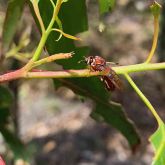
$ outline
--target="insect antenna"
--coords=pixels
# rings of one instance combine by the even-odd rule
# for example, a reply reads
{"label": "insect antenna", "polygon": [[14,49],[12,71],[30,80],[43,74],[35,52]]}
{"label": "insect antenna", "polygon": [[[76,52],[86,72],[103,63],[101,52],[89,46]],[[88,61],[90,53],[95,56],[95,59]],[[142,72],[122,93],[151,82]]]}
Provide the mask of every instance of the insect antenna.
{"label": "insect antenna", "polygon": [[82,57],[85,59],[78,61],[78,63],[85,62],[86,61],[86,57],[84,56]]}

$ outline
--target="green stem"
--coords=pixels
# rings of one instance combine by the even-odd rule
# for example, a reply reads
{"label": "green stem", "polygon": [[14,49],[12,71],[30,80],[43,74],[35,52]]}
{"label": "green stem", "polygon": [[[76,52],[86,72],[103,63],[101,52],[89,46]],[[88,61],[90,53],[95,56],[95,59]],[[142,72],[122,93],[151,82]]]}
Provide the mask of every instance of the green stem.
{"label": "green stem", "polygon": [[149,64],[145,63],[132,65],[125,66],[121,66],[113,67],[111,68],[118,74],[122,74],[129,73],[138,72],[145,71],[154,70],[165,69],[165,62],[161,62],[163,63],[155,63],[151,64],[153,63],[147,63]]}
{"label": "green stem", "polygon": [[22,69],[22,71],[23,69],[25,73],[26,72],[32,69],[34,62],[38,60],[41,54],[42,50],[44,46],[48,36],[47,33],[43,33],[43,34],[40,41],[38,46],[32,58]]}
{"label": "green stem", "polygon": [[[108,73],[106,72],[94,72],[94,73],[88,70],[84,69],[83,70],[79,70],[59,71],[52,71],[51,73],[46,71],[44,71],[44,73],[37,72],[33,73],[32,72],[28,72],[28,75],[33,75],[29,77],[32,78],[36,78],[38,77],[37,74],[39,74],[39,79],[40,78],[65,78],[82,77],[87,77],[94,76],[105,75]],[[140,72],[150,70],[165,69],[165,62],[161,63],[149,64],[142,63],[144,64],[139,64],[124,66],[112,67],[112,68],[117,74],[121,74],[126,75],[124,74],[129,73]],[[13,77],[15,76],[15,74],[7,73],[6,74],[0,75],[0,83],[5,81],[9,81],[16,78]],[[31,68],[36,65],[39,65],[46,62],[44,58],[44,62],[43,60],[40,60],[32,63]],[[26,78],[26,72],[24,72],[24,74],[21,73],[19,77],[17,73],[17,75],[16,77],[17,79],[20,78]],[[14,72],[18,73],[16,72],[18,71],[12,71]],[[25,76],[22,76],[23,74]],[[55,74],[58,73],[57,75]],[[73,73],[75,74],[70,74]]]}
{"label": "green stem", "polygon": [[62,0],[57,0],[56,5],[54,9],[52,18],[49,24],[47,29],[42,34],[42,36],[38,46],[32,58],[23,68],[24,71],[26,72],[30,70],[31,70],[32,67],[34,62],[38,60],[40,56],[45,45],[47,39],[50,33],[55,21],[61,6],[62,2]]}
{"label": "green stem", "polygon": [[55,21],[56,21],[56,18],[60,9],[62,2],[62,0],[57,0],[56,5],[54,9],[53,15],[51,20],[48,26],[48,29],[47,27],[45,34],[44,32],[41,38],[40,42],[32,59],[33,62],[38,60],[42,51],[42,50],[49,35],[49,33],[50,33]]}
{"label": "green stem", "polygon": [[132,79],[126,72],[125,74],[124,74],[126,78],[131,85],[139,96],[143,101],[149,109],[153,115],[156,119],[158,123],[159,126],[162,122],[163,122],[159,116],[154,108],[146,97],[137,86]]}
{"label": "green stem", "polygon": [[56,5],[54,9],[53,15],[49,25],[46,31],[47,31],[47,32],[49,36],[49,32],[50,33],[55,21],[57,20],[55,19],[59,19],[57,17],[61,6],[63,1],[64,0],[57,0]]}
{"label": "green stem", "polygon": [[159,30],[159,15],[155,15],[157,16],[154,16],[154,34],[152,47],[150,52],[148,56],[146,61],[145,62],[145,63],[149,63],[151,60],[155,52],[157,45]]}
{"label": "green stem", "polygon": [[104,73],[104,75],[108,74],[104,72],[106,71],[102,72],[91,72],[91,71],[87,69],[84,69],[80,70],[72,70],[56,71],[42,71],[28,72],[25,74],[24,74],[22,78],[71,78],[78,77],[76,78],[81,77],[90,77],[94,76],[103,75]]}
{"label": "green stem", "polygon": [[42,52],[44,45],[45,47],[45,43],[46,41],[48,36],[47,33],[43,33],[43,34],[40,41],[38,46],[35,52],[33,57],[32,58],[33,63],[34,62],[38,60]]}

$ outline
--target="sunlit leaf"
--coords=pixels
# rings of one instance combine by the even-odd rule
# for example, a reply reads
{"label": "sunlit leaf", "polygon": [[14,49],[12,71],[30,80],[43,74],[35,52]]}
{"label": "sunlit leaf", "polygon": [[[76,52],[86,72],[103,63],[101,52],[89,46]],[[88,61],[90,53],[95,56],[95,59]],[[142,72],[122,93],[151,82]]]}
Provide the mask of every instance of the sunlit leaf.
{"label": "sunlit leaf", "polygon": [[164,165],[165,163],[165,125],[162,121],[161,123],[156,131],[150,138],[150,140],[153,145],[155,149],[155,154],[153,162],[153,165]]}

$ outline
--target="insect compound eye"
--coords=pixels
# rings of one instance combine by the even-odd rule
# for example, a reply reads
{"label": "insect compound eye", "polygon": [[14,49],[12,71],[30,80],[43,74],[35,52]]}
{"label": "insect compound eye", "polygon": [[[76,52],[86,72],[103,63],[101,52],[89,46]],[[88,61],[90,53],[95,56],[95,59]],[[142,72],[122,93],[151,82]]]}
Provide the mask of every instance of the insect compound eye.
{"label": "insect compound eye", "polygon": [[88,56],[90,57],[85,58],[85,62],[89,65],[91,65],[93,62],[94,58],[92,56]]}
{"label": "insect compound eye", "polygon": [[92,64],[94,59],[93,59],[92,55],[89,59],[89,64],[91,65]]}

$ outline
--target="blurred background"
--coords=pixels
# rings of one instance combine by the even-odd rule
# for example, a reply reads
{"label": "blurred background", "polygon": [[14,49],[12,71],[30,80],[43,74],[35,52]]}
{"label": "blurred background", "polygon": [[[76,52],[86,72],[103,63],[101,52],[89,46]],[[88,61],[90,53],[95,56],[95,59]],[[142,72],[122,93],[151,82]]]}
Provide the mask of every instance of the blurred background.
{"label": "blurred background", "polygon": [[[151,113],[126,81],[121,77],[124,84],[124,90],[119,92],[112,93],[112,100],[119,102],[123,105],[127,114],[135,123],[142,138],[142,142],[136,153],[132,153],[125,138],[120,133],[110,126],[102,123],[98,123],[92,119],[89,115],[93,105],[91,100],[85,100],[80,96],[75,95],[72,91],[64,87],[55,90],[52,80],[22,80],[16,83],[13,82],[8,85],[15,90],[15,97],[17,104],[13,106],[12,110],[15,123],[16,131],[19,136],[31,151],[31,155],[30,164],[37,165],[130,165],[150,165],[154,152],[148,141],[148,137],[154,132],[157,127],[156,122]],[[153,34],[153,18],[148,6],[153,1],[133,0],[118,0],[113,11],[101,18],[99,16],[97,0],[87,0],[87,4],[89,23],[89,31],[79,34],[83,40],[82,45],[86,45],[90,47],[90,55],[100,55],[104,57],[109,61],[117,62],[121,65],[126,65],[140,63],[145,60],[151,47]],[[138,73],[131,75],[139,87],[149,99],[163,120],[165,120],[165,106],[164,102],[165,98],[164,71],[151,71],[149,72]],[[24,42],[25,44],[19,53],[27,52],[27,56],[34,50],[40,38],[40,36],[27,4],[24,9],[24,13],[18,25],[17,33],[14,39],[14,43]],[[165,5],[162,1],[158,1],[163,5],[160,26],[160,32],[159,45],[156,53],[153,59],[153,62],[165,61],[165,53],[164,49],[165,45]],[[9,164],[13,164],[10,158],[11,153],[0,134],[0,154],[9,160]],[[0,40],[8,1],[0,0]],[[13,58],[9,58],[5,61],[6,69],[13,62]],[[23,63],[14,62],[16,66],[20,67]],[[52,64],[44,68],[52,68],[57,67]]]}

